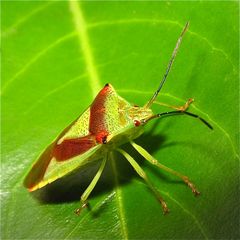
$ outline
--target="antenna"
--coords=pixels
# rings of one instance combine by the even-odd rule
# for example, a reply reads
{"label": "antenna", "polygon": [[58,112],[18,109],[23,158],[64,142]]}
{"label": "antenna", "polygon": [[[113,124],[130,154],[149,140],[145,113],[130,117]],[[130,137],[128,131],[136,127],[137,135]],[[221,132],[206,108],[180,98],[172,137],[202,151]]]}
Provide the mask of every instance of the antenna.
{"label": "antenna", "polygon": [[144,107],[147,108],[149,108],[152,104],[158,95],[163,86],[165,82],[172,65],[177,53],[179,47],[181,43],[183,36],[187,30],[189,26],[189,22],[187,22],[180,36],[177,41],[176,45],[173,51],[171,58],[169,62],[165,73],[156,92],[154,93],[152,97],[147,103]]}
{"label": "antenna", "polygon": [[200,120],[203,123],[209,128],[212,130],[213,130],[213,128],[206,120],[199,116],[193,113],[179,110],[175,111],[165,112],[153,115],[146,119],[144,119],[143,118],[142,123],[146,124],[149,121],[156,118],[160,118],[165,116],[169,116],[184,115],[184,114],[188,116],[193,117]]}

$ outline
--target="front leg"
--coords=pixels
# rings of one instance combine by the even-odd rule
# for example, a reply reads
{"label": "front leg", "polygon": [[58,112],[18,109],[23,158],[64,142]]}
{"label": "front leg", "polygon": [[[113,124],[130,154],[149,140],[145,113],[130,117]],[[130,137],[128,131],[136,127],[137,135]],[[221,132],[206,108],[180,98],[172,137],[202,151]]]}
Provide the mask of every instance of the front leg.
{"label": "front leg", "polygon": [[165,103],[154,101],[154,103],[159,105],[164,106],[180,111],[184,112],[188,109],[190,105],[194,100],[193,98],[189,98],[185,104],[181,106],[173,106]]}

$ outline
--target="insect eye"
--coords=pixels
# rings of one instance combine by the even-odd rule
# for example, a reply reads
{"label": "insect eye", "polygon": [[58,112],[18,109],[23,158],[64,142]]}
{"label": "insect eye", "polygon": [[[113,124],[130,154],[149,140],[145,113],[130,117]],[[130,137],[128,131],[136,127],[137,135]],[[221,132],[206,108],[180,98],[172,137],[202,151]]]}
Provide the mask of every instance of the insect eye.
{"label": "insect eye", "polygon": [[134,125],[137,127],[141,125],[141,122],[138,120],[134,120]]}
{"label": "insect eye", "polygon": [[103,136],[105,137],[102,137],[102,143],[105,144],[107,143],[107,136]]}

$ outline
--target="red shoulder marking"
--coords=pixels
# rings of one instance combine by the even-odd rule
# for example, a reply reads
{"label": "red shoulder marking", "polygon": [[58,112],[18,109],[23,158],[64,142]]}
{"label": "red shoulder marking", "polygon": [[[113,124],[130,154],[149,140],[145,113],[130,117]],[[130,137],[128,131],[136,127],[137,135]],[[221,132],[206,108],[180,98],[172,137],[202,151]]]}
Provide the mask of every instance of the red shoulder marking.
{"label": "red shoulder marking", "polygon": [[87,151],[96,145],[96,142],[92,135],[74,139],[65,139],[61,144],[57,144],[54,146],[53,153],[52,153],[54,158],[55,157],[57,161],[65,161],[74,157],[78,155],[80,155]]}
{"label": "red shoulder marking", "polygon": [[92,134],[96,136],[96,141],[99,143],[106,143],[106,138],[109,134],[106,127],[105,120],[104,118],[106,109],[105,108],[105,102],[107,98],[112,91],[111,85],[107,84],[106,84],[103,89],[99,92],[92,104],[90,108],[90,113],[89,132]]}

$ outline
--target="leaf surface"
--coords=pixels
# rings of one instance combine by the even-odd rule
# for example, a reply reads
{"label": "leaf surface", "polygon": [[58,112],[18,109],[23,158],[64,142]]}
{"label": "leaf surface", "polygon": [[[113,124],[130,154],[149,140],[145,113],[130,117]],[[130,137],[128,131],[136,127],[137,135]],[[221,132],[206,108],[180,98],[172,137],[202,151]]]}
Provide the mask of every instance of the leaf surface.
{"label": "leaf surface", "polygon": [[[2,211],[1,232],[3,239],[111,239],[117,238],[132,239],[152,239],[175,238],[181,239],[239,238],[239,158],[238,97],[239,35],[238,14],[239,4],[235,2],[137,2],[45,2],[4,1],[2,5],[2,159],[1,209]],[[90,198],[91,211],[84,210],[78,218],[73,212],[79,205],[79,197],[93,177],[97,166],[91,166],[30,195],[21,183],[31,165],[46,146],[69,124],[88,107],[97,93],[105,83],[111,83],[122,97],[135,104],[142,105],[150,98],[164,73],[179,34],[188,19],[191,25],[184,39],[167,81],[157,101],[175,105],[182,105],[190,96],[196,100],[188,110],[203,117],[213,125],[214,131],[210,130],[196,120],[186,116],[170,117],[153,122],[147,126],[144,135],[135,141],[145,148],[160,162],[190,177],[202,194],[196,199],[189,189],[176,178],[149,164],[135,152],[129,144],[122,147],[132,155],[146,172],[149,178],[168,204],[171,212],[168,216],[164,216],[160,205],[141,179],[135,173],[125,159],[114,153],[108,163],[101,179]],[[155,104],[154,112],[160,112],[166,109]]]}

